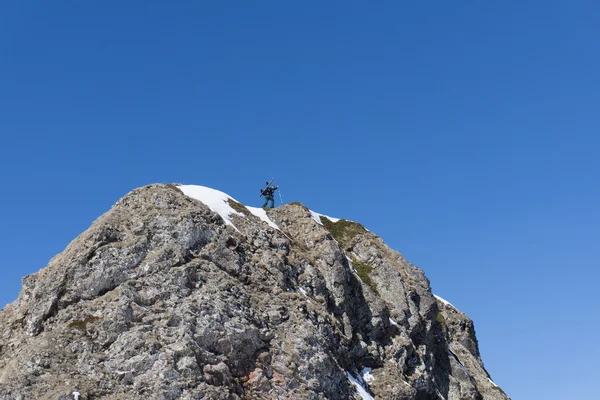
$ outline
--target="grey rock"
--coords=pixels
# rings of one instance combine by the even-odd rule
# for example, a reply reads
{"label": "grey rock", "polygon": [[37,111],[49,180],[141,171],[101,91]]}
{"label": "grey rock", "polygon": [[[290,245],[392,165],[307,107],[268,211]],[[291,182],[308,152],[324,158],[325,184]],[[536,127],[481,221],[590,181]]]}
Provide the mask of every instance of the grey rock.
{"label": "grey rock", "polygon": [[349,228],[315,222],[307,208],[296,203],[268,210],[269,218],[279,226],[276,230],[252,215],[232,215],[233,228],[201,202],[187,197],[174,185],[151,185],[135,190],[120,200],[39,272],[25,277],[18,299],[0,312],[0,399],[72,399],[74,390],[81,394],[80,399],[360,399],[347,374],[359,379],[363,367],[370,367],[374,380],[362,384],[376,399],[509,399],[493,382],[482,364],[472,321],[453,307],[435,299],[425,274],[383,243],[379,237],[350,223]]}

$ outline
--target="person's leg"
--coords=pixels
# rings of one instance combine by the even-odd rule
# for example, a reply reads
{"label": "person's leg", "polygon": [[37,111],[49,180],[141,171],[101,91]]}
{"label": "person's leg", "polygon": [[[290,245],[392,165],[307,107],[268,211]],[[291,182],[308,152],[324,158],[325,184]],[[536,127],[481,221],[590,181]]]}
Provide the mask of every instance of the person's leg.
{"label": "person's leg", "polygon": [[271,203],[271,204],[270,208],[274,208],[274,198],[272,195],[269,199],[269,200]]}
{"label": "person's leg", "polygon": [[267,205],[268,201],[268,197],[265,196],[265,200],[263,206],[262,204],[262,208],[265,208]]}

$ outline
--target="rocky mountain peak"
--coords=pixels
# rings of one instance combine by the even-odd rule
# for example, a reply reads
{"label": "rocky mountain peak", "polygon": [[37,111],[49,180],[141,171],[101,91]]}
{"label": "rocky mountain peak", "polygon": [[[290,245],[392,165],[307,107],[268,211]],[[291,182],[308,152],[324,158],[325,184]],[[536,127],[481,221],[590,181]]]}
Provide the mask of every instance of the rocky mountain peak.
{"label": "rocky mountain peak", "polygon": [[325,399],[509,399],[493,382],[482,364],[472,321],[449,303],[433,295],[424,273],[358,223],[323,216],[296,202],[267,210],[245,206],[225,194],[206,187],[157,184],[139,188],[126,195],[39,272],[25,277],[18,299],[0,312],[0,400],[51,399]]}

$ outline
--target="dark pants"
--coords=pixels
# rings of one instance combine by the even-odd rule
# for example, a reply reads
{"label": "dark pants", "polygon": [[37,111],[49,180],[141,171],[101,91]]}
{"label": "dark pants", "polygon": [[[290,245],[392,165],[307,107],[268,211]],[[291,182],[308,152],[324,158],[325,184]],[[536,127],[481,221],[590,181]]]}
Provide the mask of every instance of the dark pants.
{"label": "dark pants", "polygon": [[262,207],[267,207],[268,202],[271,202],[271,204],[270,208],[274,208],[274,197],[272,196],[267,195],[266,197],[265,195],[265,201]]}

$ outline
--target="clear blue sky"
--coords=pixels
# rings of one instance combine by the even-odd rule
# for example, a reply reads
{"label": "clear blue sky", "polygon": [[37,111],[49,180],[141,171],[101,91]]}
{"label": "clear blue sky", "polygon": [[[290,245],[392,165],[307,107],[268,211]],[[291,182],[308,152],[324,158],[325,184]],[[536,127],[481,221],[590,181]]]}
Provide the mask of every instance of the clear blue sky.
{"label": "clear blue sky", "polygon": [[279,1],[61,1],[7,0],[0,2],[0,166],[2,173],[0,252],[0,304],[16,300],[22,276],[38,270],[130,189],[154,182],[199,184],[222,190],[248,205],[261,205],[257,194],[265,180],[275,176],[285,202],[298,201],[321,213],[360,221],[427,273],[434,291],[474,318],[484,361],[493,378],[514,399],[593,399],[598,371],[598,309],[600,198],[600,6],[597,1]]}

